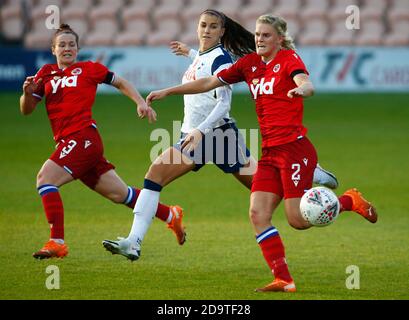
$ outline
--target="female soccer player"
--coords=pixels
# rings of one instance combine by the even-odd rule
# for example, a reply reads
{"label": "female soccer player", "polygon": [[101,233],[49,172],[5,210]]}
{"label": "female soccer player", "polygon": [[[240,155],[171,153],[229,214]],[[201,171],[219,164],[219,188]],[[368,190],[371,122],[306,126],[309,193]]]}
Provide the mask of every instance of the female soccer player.
{"label": "female soccer player", "polygon": [[[211,160],[225,173],[230,173],[250,190],[253,176],[251,170],[256,167],[256,162],[250,155],[246,147],[243,137],[239,134],[234,121],[229,114],[232,92],[231,86],[220,86],[215,90],[210,90],[201,94],[184,96],[185,112],[181,137],[177,144],[169,148],[153,162],[145,177],[144,188],[136,203],[134,221],[129,237],[118,241],[104,240],[103,244],[105,248],[113,253],[121,254],[132,260],[138,259],[140,252],[140,244],[150,224],[154,209],[158,202],[161,189],[172,181],[190,171],[197,171]],[[171,43],[171,48],[175,54],[191,57],[193,61],[184,75],[182,83],[188,83],[194,80],[214,75],[231,66],[233,62],[227,50],[238,57],[255,51],[254,36],[248,31],[222,13],[214,10],[205,10],[200,16],[198,26],[199,52],[192,50],[182,43],[176,41]],[[320,168],[317,168],[317,173],[321,178],[318,182],[322,181],[331,182],[333,187],[337,187],[337,180]]]}
{"label": "female soccer player", "polygon": [[[287,23],[281,18],[270,15],[263,15],[257,19],[255,35],[256,53],[249,54],[241,58],[232,66],[219,72],[215,75],[163,90],[153,92],[146,98],[149,106],[153,100],[161,99],[168,95],[181,94],[195,94],[243,81],[247,83],[254,100],[262,137],[262,154],[253,180],[249,214],[256,234],[256,238],[265,259],[275,277],[275,281],[256,291],[278,291],[295,292],[296,288],[287,266],[283,244],[276,228],[271,225],[272,214],[283,198],[287,219],[290,225],[297,229],[306,229],[312,226],[302,218],[300,211],[300,200],[305,190],[311,189],[313,181],[313,173],[317,163],[317,155],[314,147],[306,136],[307,130],[302,124],[303,110],[303,98],[313,96],[314,89],[305,66],[298,54],[294,50],[293,40],[287,35]],[[355,189],[349,189],[340,197],[341,211],[355,211],[374,224],[377,220],[376,209]]]}
{"label": "female soccer player", "polygon": [[[63,205],[59,192],[59,187],[74,180],[79,179],[90,188],[116,203],[122,203],[133,209],[139,191],[126,185],[114,170],[114,166],[103,157],[103,144],[97,129],[96,122],[92,118],[92,110],[98,84],[103,83],[113,85],[132,100],[137,106],[137,112],[140,118],[147,117],[151,123],[156,120],[156,115],[154,110],[147,106],[140,94],[124,79],[116,75],[100,63],[76,61],[79,48],[79,37],[68,25],[62,24],[52,38],[52,52],[58,63],[44,65],[35,76],[27,77],[23,85],[23,93],[20,99],[20,109],[22,114],[27,115],[32,113],[44,95],[46,99],[45,104],[57,146],[55,151],[43,165],[37,176],[37,188],[42,200],[45,213],[51,229],[51,236],[42,249],[32,255],[40,259],[56,257],[62,258],[68,254],[68,249],[64,241],[64,214]],[[168,207],[160,204],[157,209],[157,216],[162,220],[168,222],[168,226],[176,235],[180,244],[184,243],[184,232],[182,222],[183,211],[177,206]]]}

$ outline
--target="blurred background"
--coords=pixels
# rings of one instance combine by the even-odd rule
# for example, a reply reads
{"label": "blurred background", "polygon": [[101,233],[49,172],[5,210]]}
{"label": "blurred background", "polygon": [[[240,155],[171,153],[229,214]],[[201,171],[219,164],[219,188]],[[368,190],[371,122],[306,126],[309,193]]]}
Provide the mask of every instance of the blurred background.
{"label": "blurred background", "polygon": [[[0,5],[0,21],[1,25],[0,44],[0,90],[13,90],[20,87],[25,75],[35,73],[42,64],[54,61],[49,52],[50,40],[54,30],[47,29],[45,21],[51,15],[45,11],[48,5],[56,5],[59,10],[61,23],[68,23],[79,35],[82,49],[80,59],[100,60],[113,70],[121,74],[143,91],[178,83],[189,61],[184,59],[173,57],[167,47],[171,40],[179,40],[193,47],[197,46],[196,28],[200,13],[207,8],[220,10],[253,32],[257,17],[262,14],[271,13],[282,16],[287,20],[289,33],[295,40],[299,53],[309,68],[314,82],[319,91],[409,91],[409,0],[1,0]],[[345,24],[353,12],[345,10],[353,4],[358,11],[358,19],[352,20],[359,29],[348,30]],[[111,90],[104,87],[102,91]],[[236,90],[244,90],[242,86]]]}

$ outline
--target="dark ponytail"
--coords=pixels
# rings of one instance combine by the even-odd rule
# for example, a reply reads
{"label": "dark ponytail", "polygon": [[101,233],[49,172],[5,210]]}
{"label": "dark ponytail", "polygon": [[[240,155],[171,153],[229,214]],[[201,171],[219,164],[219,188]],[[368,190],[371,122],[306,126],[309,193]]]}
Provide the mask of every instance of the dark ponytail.
{"label": "dark ponytail", "polygon": [[227,50],[235,55],[240,57],[245,55],[256,51],[255,44],[254,34],[249,31],[242,26],[238,23],[225,15],[225,32],[221,39],[221,43],[222,42],[226,50]]}
{"label": "dark ponytail", "polygon": [[222,25],[225,29],[224,35],[222,36],[221,41],[225,49],[233,54],[238,57],[244,56],[245,55],[256,51],[255,45],[254,34],[249,31],[232,19],[220,12],[212,9],[207,9],[201,14],[208,14],[216,16],[222,21]]}
{"label": "dark ponytail", "polygon": [[52,47],[56,46],[55,45],[55,41],[57,37],[58,36],[62,34],[73,34],[75,37],[76,42],[78,49],[79,47],[79,37],[77,33],[73,30],[71,28],[68,24],[61,24],[59,28],[54,34],[52,38]]}

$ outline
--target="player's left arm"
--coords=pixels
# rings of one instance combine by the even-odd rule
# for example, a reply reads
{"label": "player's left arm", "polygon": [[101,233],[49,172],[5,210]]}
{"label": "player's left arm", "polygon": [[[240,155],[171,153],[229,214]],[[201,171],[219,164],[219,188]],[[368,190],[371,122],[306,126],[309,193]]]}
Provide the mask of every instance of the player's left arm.
{"label": "player's left arm", "polygon": [[296,96],[309,97],[313,95],[314,93],[314,88],[312,83],[310,80],[308,75],[304,73],[297,73],[293,78],[294,81],[297,86],[297,87],[293,89],[288,91],[287,95],[290,99]]}
{"label": "player's left arm", "polygon": [[137,112],[140,118],[148,117],[149,122],[153,122],[156,121],[156,112],[152,108],[147,105],[145,101],[140,94],[132,85],[132,84],[125,79],[119,76],[115,75],[115,77],[111,84],[116,88],[123,94],[133,100],[137,107]]}
{"label": "player's left arm", "polygon": [[217,103],[211,112],[203,122],[196,128],[186,136],[184,141],[181,146],[181,150],[186,150],[186,152],[190,152],[194,150],[200,142],[206,132],[214,127],[217,122],[221,120],[226,113],[230,110],[231,106],[231,102],[232,90],[230,86],[226,85],[227,86],[218,87],[216,90],[217,99]]}

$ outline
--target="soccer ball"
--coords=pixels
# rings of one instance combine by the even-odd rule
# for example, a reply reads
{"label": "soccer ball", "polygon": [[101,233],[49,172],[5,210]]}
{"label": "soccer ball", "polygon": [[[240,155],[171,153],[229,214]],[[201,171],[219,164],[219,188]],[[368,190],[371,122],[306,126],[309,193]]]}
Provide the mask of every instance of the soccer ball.
{"label": "soccer ball", "polygon": [[314,226],[326,226],[334,222],[338,216],[340,210],[340,206],[338,198],[333,191],[327,188],[323,187],[315,187],[310,189],[302,196],[300,204],[300,210],[302,215],[304,219]]}

